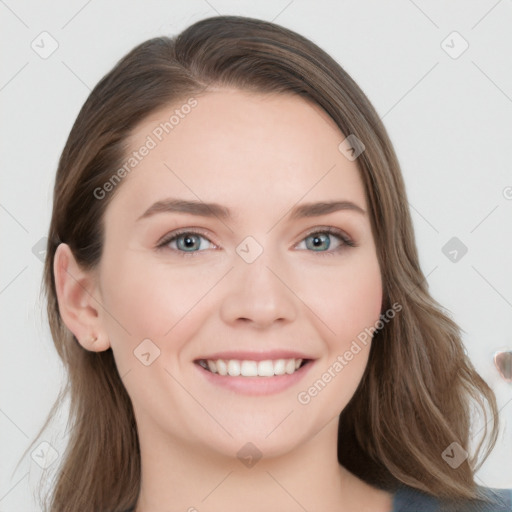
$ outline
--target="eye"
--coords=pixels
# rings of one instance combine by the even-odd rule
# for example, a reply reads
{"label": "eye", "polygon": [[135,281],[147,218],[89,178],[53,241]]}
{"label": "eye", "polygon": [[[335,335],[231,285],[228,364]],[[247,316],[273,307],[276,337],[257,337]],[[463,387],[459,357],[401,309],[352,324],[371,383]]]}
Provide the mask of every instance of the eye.
{"label": "eye", "polygon": [[[356,244],[342,231],[336,228],[330,227],[324,228],[315,228],[315,231],[311,231],[301,242],[301,244],[305,242],[306,248],[314,251],[312,252],[322,252],[331,255],[347,247],[345,246],[355,247]],[[331,237],[338,239],[338,245],[333,249],[331,249]]]}
{"label": "eye", "polygon": [[[216,247],[212,242],[201,233],[195,231],[185,230],[171,233],[164,237],[157,245],[157,249],[163,249],[168,248],[168,249],[184,253],[184,255],[192,254],[210,248],[204,246],[209,243]],[[202,241],[206,241],[208,243],[202,243]]]}
{"label": "eye", "polygon": [[[327,227],[323,228],[316,228],[307,235],[297,246],[298,247],[305,242],[306,249],[331,255],[340,251],[348,246],[353,247],[357,245],[342,231],[333,227]],[[195,253],[201,252],[209,248],[217,248],[205,235],[200,232],[188,229],[170,233],[163,238],[157,245],[157,249],[169,249],[180,253],[185,256],[191,256]],[[337,246],[331,250],[331,238],[337,239]],[[214,247],[207,247],[208,243]]]}

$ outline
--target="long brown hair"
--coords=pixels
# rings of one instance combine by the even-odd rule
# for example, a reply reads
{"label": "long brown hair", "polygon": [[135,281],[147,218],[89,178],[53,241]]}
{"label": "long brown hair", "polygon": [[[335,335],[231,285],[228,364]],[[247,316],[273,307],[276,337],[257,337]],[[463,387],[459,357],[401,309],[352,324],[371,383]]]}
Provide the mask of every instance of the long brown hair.
{"label": "long brown hair", "polygon": [[[69,394],[72,429],[49,505],[51,511],[121,511],[135,505],[139,491],[141,472],[137,431],[131,402],[116,367],[111,349],[98,353],[84,350],[64,324],[59,314],[53,270],[55,250],[61,241],[69,245],[81,267],[92,270],[100,261],[104,239],[103,216],[118,187],[99,201],[94,192],[111,178],[113,171],[121,166],[127,154],[127,138],[146,117],[161,108],[200,94],[210,86],[237,88],[256,92],[295,94],[320,105],[337,124],[344,136],[355,135],[366,148],[356,160],[365,186],[384,287],[384,310],[398,302],[403,310],[374,335],[367,368],[353,398],[340,415],[338,458],[341,464],[367,482],[390,490],[403,483],[442,498],[468,498],[478,496],[473,474],[494,447],[498,432],[497,406],[493,392],[475,370],[465,352],[458,327],[430,295],[420,266],[400,167],[387,132],[367,97],[340,65],[315,44],[295,32],[269,22],[238,16],[217,16],[197,22],[174,38],[160,37],[146,41],[132,50],[97,84],[80,111],[61,156],[55,182],[53,207],[44,272],[44,288],[48,301],[48,314],[53,340],[70,378],[63,394]],[[441,455],[454,441],[469,451],[472,404],[485,414],[481,440],[471,457],[453,470]],[[60,395],[42,431],[60,405]]]}

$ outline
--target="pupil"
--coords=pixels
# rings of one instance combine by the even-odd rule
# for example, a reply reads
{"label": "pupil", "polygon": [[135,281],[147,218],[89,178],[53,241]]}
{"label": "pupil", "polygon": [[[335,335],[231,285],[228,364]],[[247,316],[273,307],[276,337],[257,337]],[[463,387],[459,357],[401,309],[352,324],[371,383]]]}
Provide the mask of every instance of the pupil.
{"label": "pupil", "polygon": [[327,244],[327,249],[329,246],[329,238],[324,235],[320,235],[322,236],[314,236],[313,239],[313,246],[316,248],[318,248],[322,246],[322,244]]}
{"label": "pupil", "polygon": [[184,245],[186,249],[189,249],[194,248],[195,242],[194,237],[192,236],[183,236],[182,239]]}

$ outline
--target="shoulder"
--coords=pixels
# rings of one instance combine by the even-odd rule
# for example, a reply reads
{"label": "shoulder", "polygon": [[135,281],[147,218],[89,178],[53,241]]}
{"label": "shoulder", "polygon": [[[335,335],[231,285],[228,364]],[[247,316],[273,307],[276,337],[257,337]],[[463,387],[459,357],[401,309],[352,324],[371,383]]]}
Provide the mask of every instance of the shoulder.
{"label": "shoulder", "polygon": [[417,489],[403,485],[395,493],[393,497],[393,512],[512,512],[512,489],[501,489],[478,486],[477,488],[482,498],[473,500],[444,500],[436,498]]}

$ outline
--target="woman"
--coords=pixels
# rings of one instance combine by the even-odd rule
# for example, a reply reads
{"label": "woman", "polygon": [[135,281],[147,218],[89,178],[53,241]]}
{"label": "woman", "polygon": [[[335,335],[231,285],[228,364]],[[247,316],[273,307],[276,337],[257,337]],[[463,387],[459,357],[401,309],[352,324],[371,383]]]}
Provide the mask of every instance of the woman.
{"label": "woman", "polygon": [[[495,397],[465,355],[458,328],[430,296],[419,264],[400,168],[385,128],[365,95],[341,67],[312,42],[278,25],[244,17],[220,16],[197,22],[175,38],[151,39],[132,50],[95,87],[76,120],[58,166],[45,272],[49,319],[55,345],[68,370],[73,430],[50,503],[50,510],[157,512],[167,510],[320,510],[386,512],[394,510],[512,510],[510,491],[477,487],[473,473],[497,441],[498,421]],[[486,426],[473,454],[469,455],[471,409],[475,404],[484,414]]]}

